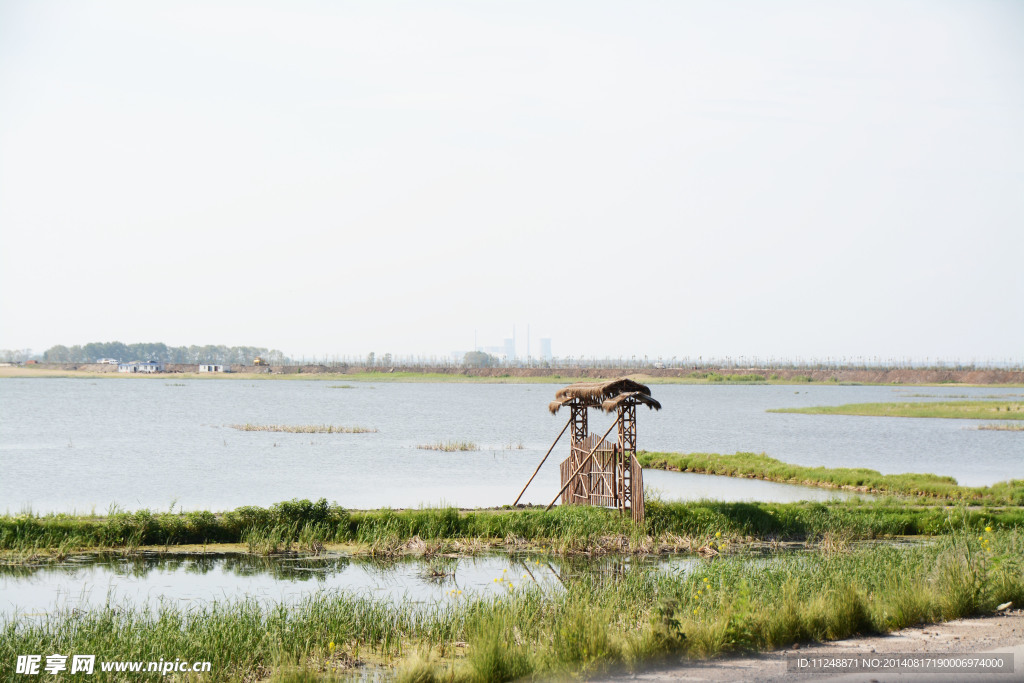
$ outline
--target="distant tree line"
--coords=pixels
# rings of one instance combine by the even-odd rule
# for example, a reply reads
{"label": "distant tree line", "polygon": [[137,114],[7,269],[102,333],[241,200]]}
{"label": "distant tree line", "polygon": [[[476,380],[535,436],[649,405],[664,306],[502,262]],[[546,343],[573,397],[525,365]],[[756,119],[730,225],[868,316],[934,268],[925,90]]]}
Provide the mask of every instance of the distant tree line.
{"label": "distant tree line", "polygon": [[96,342],[68,347],[63,345],[54,346],[44,352],[43,357],[44,362],[89,363],[106,358],[122,361],[143,360],[154,360],[169,363],[191,364],[204,363],[251,365],[254,358],[259,357],[271,364],[280,365],[291,362],[282,352],[261,347],[211,345],[199,346],[195,345],[174,347],[161,343],[139,343],[129,344],[115,342]]}
{"label": "distant tree line", "polygon": [[33,357],[31,349],[2,349],[0,352],[0,362],[9,362],[23,363]]}
{"label": "distant tree line", "polygon": [[124,344],[120,342],[94,343],[78,346],[55,346],[38,355],[29,349],[0,349],[0,362],[22,362],[33,359],[49,362],[86,363],[108,358],[124,361],[139,360],[157,360],[169,363],[193,364],[204,363],[229,364],[250,364],[257,356],[274,365],[320,365],[330,367],[398,367],[411,369],[448,368],[542,368],[554,371],[586,369],[617,369],[625,371],[639,371],[660,369],[698,371],[726,369],[775,370],[880,370],[903,369],[962,370],[996,369],[1019,371],[1024,370],[1023,359],[986,360],[963,362],[959,360],[868,357],[784,358],[776,357],[726,357],[722,358],[641,356],[607,357],[506,358],[475,351],[445,356],[407,356],[371,353],[364,355],[329,355],[306,357],[287,357],[282,352],[259,347],[230,347],[219,345],[170,347],[162,343]]}

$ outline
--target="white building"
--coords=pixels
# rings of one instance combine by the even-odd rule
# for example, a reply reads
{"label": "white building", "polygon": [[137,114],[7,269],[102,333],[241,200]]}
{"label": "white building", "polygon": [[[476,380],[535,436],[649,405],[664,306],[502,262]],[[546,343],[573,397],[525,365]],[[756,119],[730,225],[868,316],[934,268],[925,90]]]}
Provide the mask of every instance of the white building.
{"label": "white building", "polygon": [[227,372],[226,366],[219,364],[199,364],[199,372],[202,373],[206,372],[213,373],[220,373]]}
{"label": "white building", "polygon": [[138,361],[132,361],[134,362],[118,363],[118,372],[131,373],[153,373],[164,372],[165,368],[165,364],[157,361],[148,361],[144,362]]}

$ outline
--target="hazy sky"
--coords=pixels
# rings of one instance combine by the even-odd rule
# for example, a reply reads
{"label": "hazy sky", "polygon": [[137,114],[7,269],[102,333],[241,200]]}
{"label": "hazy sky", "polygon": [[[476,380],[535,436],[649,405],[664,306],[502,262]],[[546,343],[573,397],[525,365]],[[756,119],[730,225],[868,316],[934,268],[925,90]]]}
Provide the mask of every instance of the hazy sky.
{"label": "hazy sky", "polygon": [[1024,358],[1024,1],[897,2],[568,2],[314,2],[0,1],[0,349],[113,340],[268,346],[293,354],[441,353],[500,343],[515,323],[522,353],[527,323],[534,339],[551,336],[555,355],[577,355]]}

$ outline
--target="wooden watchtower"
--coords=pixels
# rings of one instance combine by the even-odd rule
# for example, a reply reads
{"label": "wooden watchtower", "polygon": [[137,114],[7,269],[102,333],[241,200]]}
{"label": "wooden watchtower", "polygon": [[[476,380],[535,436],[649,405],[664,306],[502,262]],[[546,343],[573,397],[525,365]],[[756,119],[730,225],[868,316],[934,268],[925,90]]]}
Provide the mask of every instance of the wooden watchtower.
{"label": "wooden watchtower", "polygon": [[[636,407],[641,404],[660,411],[661,404],[651,397],[649,387],[628,379],[617,379],[612,381],[573,384],[559,390],[554,401],[549,404],[549,410],[555,415],[563,406],[570,409],[569,420],[536,470],[534,477],[565,431],[570,430],[570,454],[560,465],[562,487],[549,509],[560,496],[563,504],[590,505],[615,508],[624,513],[629,510],[635,522],[643,522],[644,512],[642,470],[636,458]],[[589,432],[588,411],[592,408],[615,414],[617,419],[601,437]],[[618,442],[612,443],[605,439],[618,427]]]}

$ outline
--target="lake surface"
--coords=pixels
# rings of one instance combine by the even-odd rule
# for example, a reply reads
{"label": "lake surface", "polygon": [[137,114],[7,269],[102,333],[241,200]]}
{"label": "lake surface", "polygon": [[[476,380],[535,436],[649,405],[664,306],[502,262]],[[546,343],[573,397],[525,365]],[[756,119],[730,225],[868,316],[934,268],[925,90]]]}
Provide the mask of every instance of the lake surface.
{"label": "lake surface", "polygon": [[[471,507],[511,504],[569,415],[551,415],[546,408],[559,385],[372,383],[321,381],[182,380],[171,376],[154,378],[66,379],[0,378],[0,512],[106,512],[113,503],[125,509],[228,509],[243,505],[265,505],[292,498],[327,498],[351,509],[447,504]],[[654,385],[653,394],[665,406],[661,412],[638,409],[639,447],[645,450],[691,452],[762,452],[784,461],[809,466],[866,467],[886,473],[927,472],[953,476],[965,485],[981,485],[1024,476],[1024,435],[1020,433],[976,430],[979,421],[808,415],[767,413],[766,409],[865,402],[925,401],[955,398],[1020,397],[1020,389],[745,385]],[[666,499],[775,500],[820,499],[834,492],[747,480],[647,471],[644,482]],[[362,434],[301,434],[237,431],[228,425],[241,424],[328,424],[374,428],[379,432]],[[567,456],[568,444],[562,440],[522,501],[546,505],[559,489],[557,462]],[[417,445],[463,439],[479,444],[480,451],[450,453],[417,449]],[[591,410],[591,429],[601,434],[614,419]]]}
{"label": "lake surface", "polygon": [[584,572],[613,576],[629,571],[685,571],[701,558],[692,555],[580,558],[502,553],[467,557],[401,558],[391,561],[344,557],[267,557],[227,554],[126,557],[86,555],[65,562],[33,566],[0,566],[0,615],[40,616],[55,610],[101,608],[107,604],[158,607],[162,602],[184,607],[217,601],[255,599],[267,605],[293,604],[320,592],[345,591],[399,604],[414,603],[429,605],[472,598],[498,597],[529,583],[547,590],[560,590],[563,583]]}

